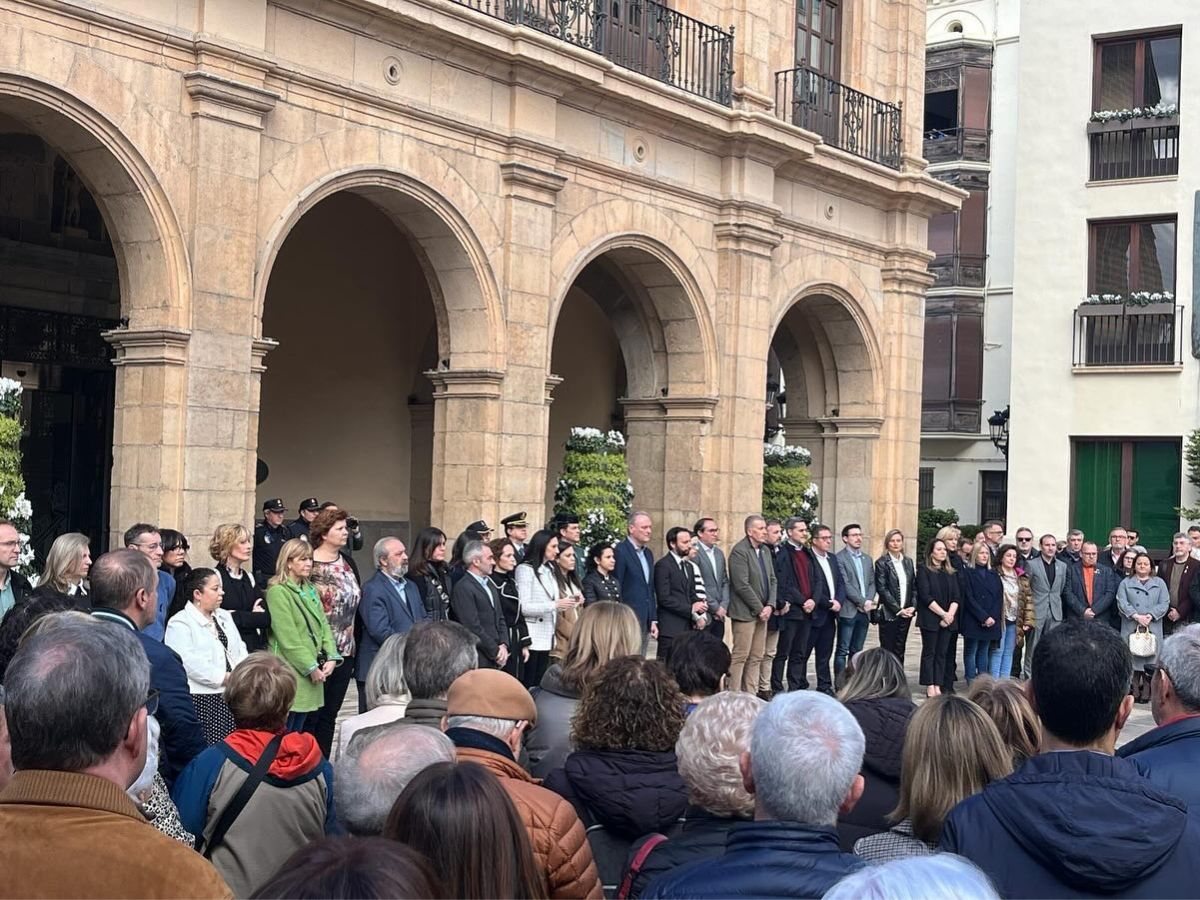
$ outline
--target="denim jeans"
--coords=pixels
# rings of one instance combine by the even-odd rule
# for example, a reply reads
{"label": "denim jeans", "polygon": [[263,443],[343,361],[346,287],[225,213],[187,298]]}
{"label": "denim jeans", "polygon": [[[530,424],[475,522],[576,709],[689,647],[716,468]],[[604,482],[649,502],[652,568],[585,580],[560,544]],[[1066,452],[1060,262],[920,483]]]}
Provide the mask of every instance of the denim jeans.
{"label": "denim jeans", "polygon": [[1017,622],[1006,622],[1001,640],[996,650],[992,651],[990,663],[990,673],[993,678],[1000,678],[1002,673],[1005,678],[1011,677],[1012,671],[1012,663],[1017,635]]}
{"label": "denim jeans", "polygon": [[869,628],[869,617],[867,613],[859,612],[852,618],[837,617],[837,647],[834,662],[834,674],[840,674],[845,670],[849,657],[863,649]]}
{"label": "denim jeans", "polygon": [[285,732],[302,732],[309,712],[293,712],[288,713],[285,728]]}
{"label": "denim jeans", "polygon": [[966,679],[969,684],[979,674],[988,674],[990,670],[990,654],[991,640],[987,639],[964,638],[964,666]]}

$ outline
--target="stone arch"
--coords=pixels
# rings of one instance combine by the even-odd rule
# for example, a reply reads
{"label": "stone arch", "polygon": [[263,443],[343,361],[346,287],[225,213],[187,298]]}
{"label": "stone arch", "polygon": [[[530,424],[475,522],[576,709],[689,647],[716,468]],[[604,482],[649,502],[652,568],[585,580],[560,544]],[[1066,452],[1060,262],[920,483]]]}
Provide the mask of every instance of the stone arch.
{"label": "stone arch", "polygon": [[[359,195],[381,210],[410,241],[432,293],[437,327],[438,357],[444,369],[503,369],[505,333],[500,291],[485,248],[474,225],[444,194],[406,174],[369,165],[335,172],[304,188],[276,217],[265,234],[255,274],[255,327],[260,333],[267,289],[275,258],[291,230],[306,213],[323,200],[343,191]],[[478,327],[481,315],[487,326]]]}
{"label": "stone arch", "polygon": [[[716,295],[715,283],[700,252],[682,229],[662,212],[624,201],[610,201],[581,213],[561,228],[552,252],[552,288],[548,327],[552,337],[570,291],[583,279],[606,278],[620,293],[606,311],[618,336],[629,377],[629,398],[672,397],[708,397],[716,394],[717,344],[708,301]],[[631,231],[614,235],[608,225],[613,221],[631,222]],[[549,366],[553,339],[547,349]]]}
{"label": "stone arch", "polygon": [[190,268],[187,251],[175,213],[163,189],[144,157],[116,125],[92,106],[54,85],[15,73],[0,73],[0,112],[20,121],[66,157],[94,198],[111,235],[117,263],[122,313],[128,318],[131,329],[162,327],[187,329],[190,325]]}

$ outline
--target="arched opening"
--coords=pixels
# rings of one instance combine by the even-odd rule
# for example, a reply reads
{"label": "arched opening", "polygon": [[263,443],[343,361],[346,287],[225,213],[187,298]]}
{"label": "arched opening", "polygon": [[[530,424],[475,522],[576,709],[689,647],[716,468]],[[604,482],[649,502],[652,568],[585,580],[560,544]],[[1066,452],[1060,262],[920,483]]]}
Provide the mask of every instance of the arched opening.
{"label": "arched opening", "polygon": [[[551,509],[563,455],[563,446],[571,428],[583,426],[623,431],[628,439],[627,454],[636,505],[655,513],[677,506],[681,499],[667,493],[691,494],[690,488],[676,484],[666,487],[667,409],[672,404],[706,399],[711,391],[711,343],[686,270],[663,249],[631,237],[596,251],[567,287],[554,326],[550,371],[562,380],[553,390],[550,410],[547,467],[547,510]],[[687,505],[699,503],[693,495]]]}
{"label": "arched opening", "polygon": [[812,292],[794,303],[781,318],[771,342],[766,390],[767,407],[765,437],[808,448],[812,455],[811,473],[820,493],[819,520],[829,522],[869,521],[874,445],[879,434],[881,405],[876,384],[874,356],[864,329],[847,304],[830,292]]}
{"label": "arched opening", "polygon": [[267,358],[261,393],[258,454],[268,474],[258,487],[258,499],[281,496],[292,510],[304,496],[333,500],[360,518],[367,542],[384,533],[406,536],[429,523],[433,456],[433,403],[431,385],[423,373],[439,366],[439,330],[426,257],[406,226],[405,199],[396,194],[342,190],[320,200],[298,218],[276,255],[266,288],[262,332],[279,343]]}

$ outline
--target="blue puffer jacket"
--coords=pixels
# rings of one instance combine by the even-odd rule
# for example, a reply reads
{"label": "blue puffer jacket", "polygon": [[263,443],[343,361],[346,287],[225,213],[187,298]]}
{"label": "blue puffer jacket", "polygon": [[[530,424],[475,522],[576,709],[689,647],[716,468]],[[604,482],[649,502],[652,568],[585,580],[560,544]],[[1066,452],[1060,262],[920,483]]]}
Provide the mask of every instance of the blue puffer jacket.
{"label": "blue puffer jacket", "polygon": [[816,828],[790,822],[759,821],[739,823],[729,833],[724,856],[683,866],[652,881],[642,896],[646,898],[819,898],[844,877],[865,865],[859,857],[840,851],[836,831],[831,828]]}
{"label": "blue puffer jacket", "polygon": [[939,848],[968,858],[988,874],[1002,898],[1073,897],[1119,895],[1123,897],[1195,897],[1200,889],[1200,826],[1189,817],[1186,803],[1156,788],[1136,763],[1091,751],[1051,752],[1031,758],[1013,775],[995,782],[953,808],[945,823]]}
{"label": "blue puffer jacket", "polygon": [[1165,792],[1184,801],[1195,814],[1200,814],[1200,716],[1190,716],[1151,730],[1117,750],[1117,757],[1133,760],[1146,771],[1150,781]]}

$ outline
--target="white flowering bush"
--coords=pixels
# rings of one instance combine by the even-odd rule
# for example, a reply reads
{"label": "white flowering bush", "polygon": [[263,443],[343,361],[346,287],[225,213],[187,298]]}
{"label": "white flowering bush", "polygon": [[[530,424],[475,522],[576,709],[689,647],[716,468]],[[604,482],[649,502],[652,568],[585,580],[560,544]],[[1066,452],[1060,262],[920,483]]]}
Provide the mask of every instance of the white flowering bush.
{"label": "white flowering bush", "polygon": [[1168,291],[1157,292],[1137,291],[1126,294],[1117,294],[1109,293],[1088,295],[1084,301],[1084,305],[1110,304],[1137,307],[1145,306],[1162,302],[1171,302],[1175,301],[1175,295]]}
{"label": "white flowering bush", "polygon": [[0,516],[10,521],[17,529],[21,543],[17,568],[25,575],[32,574],[35,559],[30,540],[32,508],[24,493],[25,486],[21,470],[21,459],[19,445],[21,434],[20,417],[22,386],[18,381],[0,377]]}
{"label": "white flowering bush", "polygon": [[1112,110],[1101,110],[1093,112],[1090,117],[1091,122],[1104,123],[1114,121],[1126,122],[1136,118],[1166,118],[1178,115],[1179,110],[1177,104],[1166,104],[1161,102],[1152,106],[1127,108]]}
{"label": "white flowering bush", "polygon": [[555,514],[571,513],[580,516],[581,542],[585,548],[600,542],[616,542],[622,538],[625,522],[630,512],[634,493],[625,456],[626,442],[623,434],[615,429],[605,432],[595,428],[574,427],[566,443],[562,471],[555,492]]}
{"label": "white flowering bush", "polygon": [[764,444],[763,492],[762,511],[765,516],[783,521],[792,516],[798,516],[810,523],[814,522],[819,502],[819,493],[816,485],[812,483],[809,467],[812,461],[811,453],[804,447],[795,446]]}

